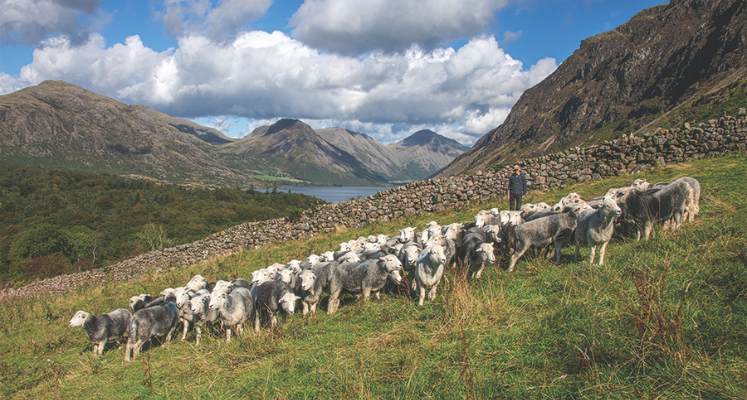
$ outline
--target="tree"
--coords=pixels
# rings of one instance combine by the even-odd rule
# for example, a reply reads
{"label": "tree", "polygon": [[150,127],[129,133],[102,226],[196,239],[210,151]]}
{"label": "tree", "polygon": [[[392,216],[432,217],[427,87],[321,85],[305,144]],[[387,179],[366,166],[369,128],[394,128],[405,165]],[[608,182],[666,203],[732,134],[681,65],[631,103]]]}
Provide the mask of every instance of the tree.
{"label": "tree", "polygon": [[147,246],[150,247],[151,251],[160,250],[172,244],[172,240],[167,237],[164,227],[161,224],[149,223],[144,225],[141,231],[137,235],[140,239],[144,241]]}

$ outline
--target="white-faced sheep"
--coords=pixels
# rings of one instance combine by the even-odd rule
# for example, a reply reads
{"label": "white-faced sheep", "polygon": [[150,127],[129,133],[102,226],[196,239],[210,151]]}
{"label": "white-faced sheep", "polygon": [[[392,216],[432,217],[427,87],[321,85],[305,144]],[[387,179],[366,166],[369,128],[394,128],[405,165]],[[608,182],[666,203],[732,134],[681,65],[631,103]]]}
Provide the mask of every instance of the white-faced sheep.
{"label": "white-faced sheep", "polygon": [[508,271],[513,271],[516,263],[521,256],[531,247],[543,247],[555,242],[555,256],[556,262],[560,262],[560,251],[563,244],[571,240],[572,236],[577,224],[577,215],[572,212],[567,213],[559,213],[524,223],[516,228],[514,242],[510,261]]}
{"label": "white-faced sheep", "polygon": [[596,246],[601,245],[600,252],[599,265],[603,265],[606,248],[614,232],[614,224],[616,220],[621,214],[621,209],[612,198],[606,198],[598,209],[584,211],[578,217],[577,225],[575,235],[575,252],[574,259],[578,262],[579,250],[580,244],[585,244],[589,246],[590,250],[590,263],[594,262]]}
{"label": "white-faced sheep", "polygon": [[261,284],[257,289],[257,293],[255,301],[255,330],[259,331],[260,325],[260,315],[266,315],[269,317],[271,330],[277,326],[277,318],[278,314],[282,313],[283,322],[285,322],[286,315],[293,315],[295,311],[295,304],[299,297],[294,294],[293,290],[287,283],[280,281],[272,281]]}
{"label": "white-faced sheep", "polygon": [[232,330],[235,329],[240,336],[243,332],[243,325],[247,319],[249,319],[253,310],[253,301],[251,291],[243,287],[231,288],[230,287],[220,290],[216,289],[211,293],[209,305],[210,309],[219,311],[221,321],[226,329],[226,338],[230,343]]}
{"label": "white-faced sheep", "polygon": [[357,294],[362,293],[366,301],[373,292],[378,299],[380,290],[386,283],[388,278],[398,285],[401,281],[401,275],[402,263],[393,255],[390,254],[380,258],[368,260],[361,263],[345,263],[333,266],[330,272],[331,276],[330,281],[330,294],[328,308],[328,313],[334,313],[337,309],[339,305],[339,297],[343,290],[350,293]]}
{"label": "white-faced sheep", "polygon": [[77,312],[72,318],[68,324],[72,327],[81,327],[85,330],[93,344],[93,350],[94,354],[99,355],[103,354],[103,350],[106,342],[110,340],[114,340],[123,336],[129,326],[131,315],[128,310],[121,308],[113,311],[107,314],[96,316],[81,310]]}
{"label": "white-faced sheep", "polygon": [[209,308],[210,297],[210,293],[200,291],[198,295],[190,299],[190,305],[193,317],[193,322],[195,327],[196,337],[196,345],[200,344],[202,334],[202,330],[201,328],[207,324],[211,324],[218,320],[220,315],[218,310]]}
{"label": "white-faced sheep", "polygon": [[135,312],[131,319],[127,332],[128,338],[124,360],[126,363],[137,357],[143,344],[153,337],[166,335],[164,345],[170,341],[171,337],[179,322],[179,312],[174,302],[167,302],[161,305],[143,308]]}
{"label": "white-faced sheep", "polygon": [[434,300],[436,295],[436,291],[443,275],[444,267],[447,258],[441,245],[434,246],[425,248],[421,253],[420,257],[416,264],[415,277],[416,286],[419,297],[419,305],[423,306],[427,290],[429,300]]}

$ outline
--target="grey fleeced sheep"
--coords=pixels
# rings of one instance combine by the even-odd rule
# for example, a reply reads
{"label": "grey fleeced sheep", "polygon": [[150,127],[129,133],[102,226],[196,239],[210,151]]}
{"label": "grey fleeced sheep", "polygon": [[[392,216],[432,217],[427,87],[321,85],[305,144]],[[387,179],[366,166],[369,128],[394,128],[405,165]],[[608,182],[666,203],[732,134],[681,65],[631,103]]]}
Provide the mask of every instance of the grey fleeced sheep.
{"label": "grey fleeced sheep", "polygon": [[277,326],[277,315],[283,313],[282,319],[284,323],[287,315],[293,315],[295,311],[295,304],[299,297],[295,295],[291,286],[282,281],[270,281],[264,283],[258,287],[255,302],[255,318],[254,329],[260,331],[260,316],[265,315],[269,317],[271,330]]}
{"label": "grey fleeced sheep", "polygon": [[621,209],[612,198],[605,198],[598,209],[586,210],[579,215],[575,234],[575,251],[574,260],[578,262],[579,248],[582,243],[588,245],[590,249],[590,263],[594,262],[596,246],[601,245],[600,252],[599,265],[603,265],[606,248],[614,232],[614,224],[616,220],[621,214]]}
{"label": "grey fleeced sheep", "polygon": [[444,268],[447,258],[441,245],[437,245],[423,249],[419,259],[417,262],[415,270],[415,283],[419,297],[419,305],[423,306],[427,290],[429,300],[433,301],[436,295],[436,291],[444,272]]}
{"label": "grey fleeced sheep", "polygon": [[402,263],[393,255],[390,254],[380,258],[368,260],[361,263],[345,263],[333,266],[330,272],[331,276],[330,283],[330,294],[328,308],[328,313],[334,313],[337,309],[339,305],[339,297],[343,290],[350,293],[357,294],[362,293],[366,301],[373,292],[378,299],[379,291],[383,288],[389,278],[397,284],[401,283],[401,277]]}
{"label": "grey fleeced sheep", "polygon": [[555,242],[555,256],[556,262],[560,262],[560,251],[563,244],[571,240],[572,236],[577,224],[577,215],[571,211],[567,213],[559,213],[524,223],[516,228],[514,242],[510,261],[508,271],[513,271],[516,263],[521,256],[531,247],[543,247],[551,243]]}
{"label": "grey fleeced sheep", "polygon": [[235,329],[240,336],[243,332],[243,326],[246,320],[250,319],[254,304],[252,294],[250,290],[244,287],[229,287],[221,288],[216,287],[211,294],[211,298],[209,304],[210,309],[219,311],[220,318],[226,330],[226,338],[229,343],[231,339],[232,329]]}
{"label": "grey fleeced sheep", "polygon": [[153,337],[166,335],[164,345],[170,341],[171,337],[179,322],[179,313],[175,304],[171,302],[167,302],[161,305],[143,308],[135,312],[130,321],[130,324],[127,331],[128,337],[124,361],[128,362],[136,357],[139,353],[143,344]]}
{"label": "grey fleeced sheep", "polygon": [[196,345],[200,344],[202,333],[202,327],[208,324],[214,323],[220,317],[219,310],[209,308],[210,297],[210,293],[200,291],[197,296],[191,298],[190,303],[196,335]]}
{"label": "grey fleeced sheep", "polygon": [[99,355],[103,354],[103,350],[106,342],[110,340],[114,340],[123,336],[129,326],[131,315],[129,311],[123,308],[119,308],[107,314],[96,316],[81,310],[77,312],[72,318],[69,323],[70,327],[81,327],[85,330],[93,344],[93,350],[94,354]]}

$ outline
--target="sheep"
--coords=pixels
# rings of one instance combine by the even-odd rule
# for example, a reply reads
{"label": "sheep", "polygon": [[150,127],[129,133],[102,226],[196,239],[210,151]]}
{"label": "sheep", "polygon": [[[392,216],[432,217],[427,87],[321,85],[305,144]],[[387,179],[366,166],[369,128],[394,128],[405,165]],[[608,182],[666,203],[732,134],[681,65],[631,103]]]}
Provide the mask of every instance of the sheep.
{"label": "sheep", "polygon": [[206,289],[208,284],[207,279],[198,274],[198,275],[194,276],[184,287],[195,292],[196,292],[202,289]]}
{"label": "sheep", "polygon": [[564,197],[557,203],[552,207],[553,211],[558,212],[564,212],[569,205],[573,204],[584,203],[585,201],[581,196],[576,193],[570,193]]}
{"label": "sheep", "polygon": [[319,262],[330,262],[334,261],[334,252],[330,251],[326,251],[328,252],[325,252],[320,255]]}
{"label": "sheep", "polygon": [[85,330],[93,344],[93,351],[95,355],[102,355],[106,341],[118,339],[123,336],[129,326],[131,315],[127,309],[119,308],[107,314],[96,316],[82,310],[76,312],[68,324],[72,327],[81,327]]}
{"label": "sheep", "polygon": [[270,328],[274,330],[277,325],[277,315],[282,312],[283,314],[283,322],[285,322],[286,315],[293,315],[295,310],[295,304],[299,297],[295,295],[292,288],[286,283],[282,281],[272,281],[264,283],[257,288],[257,293],[255,301],[255,319],[254,327],[256,331],[260,331],[260,314],[267,314],[270,318]]}
{"label": "sheep", "polygon": [[210,309],[219,311],[221,321],[226,329],[226,340],[230,343],[232,330],[234,326],[240,336],[243,332],[243,324],[250,317],[254,309],[252,295],[249,289],[242,287],[231,288],[230,286],[219,290],[215,289],[211,294],[211,298],[209,304]]}
{"label": "sheep", "polygon": [[188,289],[185,287],[180,287],[175,290],[175,303],[179,311],[179,318],[183,325],[183,332],[181,340],[185,340],[190,323],[193,322],[193,315],[190,300],[194,296],[196,292]]}
{"label": "sheep", "polygon": [[486,263],[495,264],[495,259],[493,243],[489,241],[486,229],[476,227],[468,230],[464,237],[462,244],[457,250],[456,259],[461,261],[462,265],[469,274],[469,277],[480,278],[485,267]]}
{"label": "sheep", "polygon": [[[305,315],[310,312],[314,313],[323,293],[324,290],[329,288],[330,271],[332,263],[319,263],[310,270],[314,275],[314,283],[312,288],[302,288],[303,291],[301,296],[303,309],[302,315]],[[300,282],[304,282],[302,278]]]}
{"label": "sheep", "polygon": [[201,327],[209,323],[213,323],[218,319],[220,315],[218,310],[212,309],[209,308],[210,296],[210,292],[199,292],[201,293],[190,299],[190,307],[192,312],[196,335],[196,345],[199,345],[202,334]]}
{"label": "sheep", "polygon": [[538,203],[529,203],[522,205],[520,212],[523,220],[527,217],[536,213],[546,212],[551,210],[553,207],[543,202]]}
{"label": "sheep", "polygon": [[[306,315],[310,311],[312,301],[315,305],[319,298],[316,294],[315,290],[316,286],[316,274],[310,269],[304,270],[296,281],[296,285],[294,287],[294,291],[301,301],[303,309],[302,315]],[[307,302],[307,296],[309,299]]]}
{"label": "sheep", "polygon": [[165,302],[164,304],[150,307],[143,308],[135,312],[131,319],[127,332],[128,336],[124,361],[128,362],[132,359],[136,358],[140,351],[143,344],[153,337],[167,335],[163,346],[168,343],[179,321],[179,314],[176,305],[172,302]]}
{"label": "sheep", "polygon": [[428,298],[432,301],[435,299],[437,287],[443,275],[444,268],[447,258],[441,245],[436,245],[423,250],[417,262],[415,270],[415,280],[419,297],[419,305],[423,307],[426,294],[426,290],[428,290]]}
{"label": "sheep", "polygon": [[603,261],[607,246],[614,232],[614,224],[617,218],[621,215],[622,211],[613,198],[605,198],[601,206],[595,210],[584,210],[578,217],[575,235],[575,250],[574,261],[578,261],[580,243],[586,243],[590,248],[590,263],[594,262],[596,246],[601,244],[599,262],[599,266],[603,265]]}
{"label": "sheep", "polygon": [[681,221],[689,201],[693,198],[693,189],[685,181],[678,181],[665,186],[656,187],[642,192],[630,189],[619,189],[615,196],[615,201],[622,210],[621,220],[631,224],[635,227],[637,234],[637,240],[640,240],[642,231],[646,240],[648,240],[652,231],[655,222]]}
{"label": "sheep", "polygon": [[415,229],[412,227],[407,227],[400,230],[400,234],[399,238],[402,243],[413,242],[415,241]]}
{"label": "sheep", "polygon": [[514,244],[511,250],[512,253],[508,269],[509,272],[513,271],[516,263],[521,256],[531,247],[543,247],[553,242],[555,243],[555,258],[556,262],[560,262],[560,251],[563,244],[571,239],[571,235],[577,226],[577,215],[571,211],[567,213],[559,213],[524,223],[516,228],[515,233]]}
{"label": "sheep", "polygon": [[481,210],[475,215],[474,220],[476,227],[480,228],[486,225],[495,225],[500,224],[500,216],[495,215],[488,210]]}
{"label": "sheep", "polygon": [[409,242],[404,245],[398,254],[398,258],[403,266],[403,270],[409,274],[414,274],[415,266],[422,250],[423,246],[417,243],[413,242]]}
{"label": "sheep", "polygon": [[336,311],[339,305],[339,296],[343,290],[355,294],[363,293],[365,301],[369,298],[373,291],[377,300],[379,297],[379,291],[386,283],[387,279],[393,280],[398,285],[401,281],[401,276],[402,264],[395,256],[390,254],[380,258],[368,260],[361,263],[345,263],[333,266],[330,272],[330,294],[328,308],[328,313],[330,314]]}

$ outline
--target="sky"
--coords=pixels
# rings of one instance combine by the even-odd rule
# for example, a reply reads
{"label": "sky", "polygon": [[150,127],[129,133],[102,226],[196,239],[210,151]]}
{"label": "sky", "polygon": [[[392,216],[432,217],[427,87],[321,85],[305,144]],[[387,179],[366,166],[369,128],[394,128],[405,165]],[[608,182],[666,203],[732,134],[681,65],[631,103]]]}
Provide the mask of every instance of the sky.
{"label": "sky", "polygon": [[523,91],[542,81],[579,47],[581,40],[619,26],[644,9],[667,1],[657,0],[193,0],[0,0],[0,94],[7,94],[46,80],[63,80],[125,103],[140,103],[172,116],[189,119],[235,138],[245,137],[258,127],[285,118],[299,119],[314,128],[339,127],[367,134],[383,144],[396,142],[419,130],[427,128],[469,146],[503,122]]}

